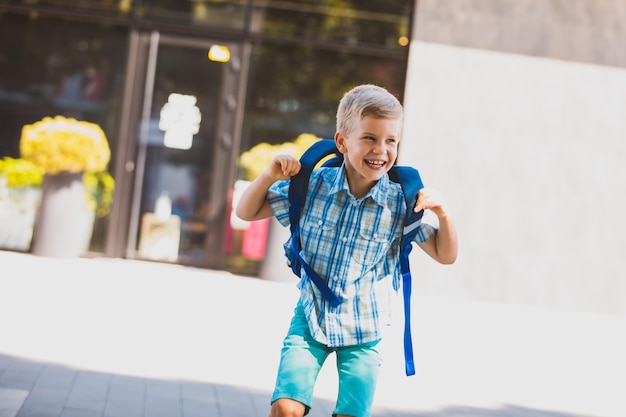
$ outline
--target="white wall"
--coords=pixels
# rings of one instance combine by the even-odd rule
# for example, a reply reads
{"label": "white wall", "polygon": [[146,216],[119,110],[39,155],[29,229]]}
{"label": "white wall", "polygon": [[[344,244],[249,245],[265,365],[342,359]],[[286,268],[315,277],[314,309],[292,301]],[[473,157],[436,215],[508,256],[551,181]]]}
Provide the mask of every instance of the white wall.
{"label": "white wall", "polygon": [[413,42],[411,46],[405,98],[406,119],[400,153],[400,163],[418,167],[426,184],[442,191],[456,220],[460,243],[459,259],[454,266],[442,266],[430,260],[418,249],[411,255],[417,293],[626,315],[626,70],[516,55]]}

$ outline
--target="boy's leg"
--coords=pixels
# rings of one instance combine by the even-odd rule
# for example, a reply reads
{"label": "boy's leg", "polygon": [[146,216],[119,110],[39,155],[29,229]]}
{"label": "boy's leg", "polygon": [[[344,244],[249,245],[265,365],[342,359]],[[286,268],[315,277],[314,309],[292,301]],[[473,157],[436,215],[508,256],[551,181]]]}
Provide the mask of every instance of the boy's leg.
{"label": "boy's leg", "polygon": [[270,417],[302,416],[307,414],[311,406],[313,395],[314,385],[322,365],[330,352],[326,346],[316,341],[311,337],[308,325],[302,307],[298,304],[287,335],[284,340],[275,388],[271,401],[272,405]]}
{"label": "boy's leg", "polygon": [[337,404],[333,416],[339,416],[344,415],[358,417],[370,417],[372,405],[382,359],[376,348],[378,341],[360,345],[336,348],[339,379],[339,390]]}
{"label": "boy's leg", "polygon": [[302,417],[308,412],[308,408],[303,404],[297,401],[285,398],[281,398],[272,403],[270,412],[269,417]]}

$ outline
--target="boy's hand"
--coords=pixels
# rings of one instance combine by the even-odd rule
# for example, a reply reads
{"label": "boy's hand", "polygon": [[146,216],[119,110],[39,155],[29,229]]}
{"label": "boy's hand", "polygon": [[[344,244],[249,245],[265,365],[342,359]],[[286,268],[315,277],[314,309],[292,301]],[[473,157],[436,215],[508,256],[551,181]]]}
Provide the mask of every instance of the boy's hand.
{"label": "boy's hand", "polygon": [[414,210],[416,213],[423,209],[429,209],[433,211],[438,217],[445,216],[446,212],[446,208],[444,199],[439,191],[433,188],[424,188],[419,191],[418,196]]}
{"label": "boy's hand", "polygon": [[451,264],[456,261],[458,250],[458,245],[456,231],[454,223],[448,213],[446,205],[441,194],[438,190],[430,188],[425,188],[419,191],[418,196],[414,210],[417,212],[423,209],[429,209],[439,218],[439,227],[434,238],[418,244],[426,253],[434,259],[442,264]]}
{"label": "boy's hand", "polygon": [[273,158],[269,166],[249,185],[241,196],[237,205],[236,210],[237,216],[244,220],[251,221],[263,219],[273,216],[273,211],[267,199],[267,191],[275,181],[289,179],[300,171],[301,167],[299,160],[287,155],[278,155]]}
{"label": "boy's hand", "polygon": [[269,177],[274,181],[285,180],[289,179],[300,171],[301,167],[300,161],[291,156],[287,155],[278,155],[273,158],[271,163],[266,172]]}

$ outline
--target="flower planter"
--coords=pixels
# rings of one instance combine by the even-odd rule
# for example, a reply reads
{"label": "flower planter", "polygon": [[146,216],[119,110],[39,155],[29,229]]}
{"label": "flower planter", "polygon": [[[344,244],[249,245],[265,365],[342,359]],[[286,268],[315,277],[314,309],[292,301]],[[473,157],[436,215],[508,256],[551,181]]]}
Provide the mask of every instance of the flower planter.
{"label": "flower planter", "polygon": [[37,220],[35,225],[32,249],[33,254],[41,256],[67,258],[78,257],[87,251],[93,230],[94,211],[88,206],[85,187],[82,179],[84,173],[61,173],[53,175],[45,174],[42,185],[42,197]]}
{"label": "flower planter", "polygon": [[37,212],[41,197],[41,191],[39,187],[5,187],[0,190],[0,248],[5,249],[22,251],[26,252],[30,250],[33,233],[33,229]]}
{"label": "flower planter", "polygon": [[111,204],[114,181],[105,171],[110,158],[110,149],[105,134],[99,125],[58,115],[54,117],[45,117],[39,121],[23,126],[20,141],[20,152],[22,161],[6,160],[0,167],[11,175],[7,177],[14,183],[34,180],[22,174],[26,167],[19,164],[25,162],[31,165],[26,171],[32,174],[37,173],[33,166],[39,169],[43,176],[41,201],[35,222],[31,247],[31,252],[36,255],[54,257],[77,257],[86,252],[90,246],[96,212],[101,217],[106,215]]}

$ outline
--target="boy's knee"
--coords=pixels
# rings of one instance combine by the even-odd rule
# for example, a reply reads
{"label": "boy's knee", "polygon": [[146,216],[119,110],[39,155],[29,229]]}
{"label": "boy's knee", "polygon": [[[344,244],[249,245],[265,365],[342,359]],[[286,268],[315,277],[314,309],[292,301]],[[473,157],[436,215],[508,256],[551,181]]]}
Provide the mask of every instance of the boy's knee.
{"label": "boy's knee", "polygon": [[277,400],[272,404],[271,408],[270,417],[303,417],[305,413],[306,409],[305,405],[297,401],[290,399],[282,398]]}

